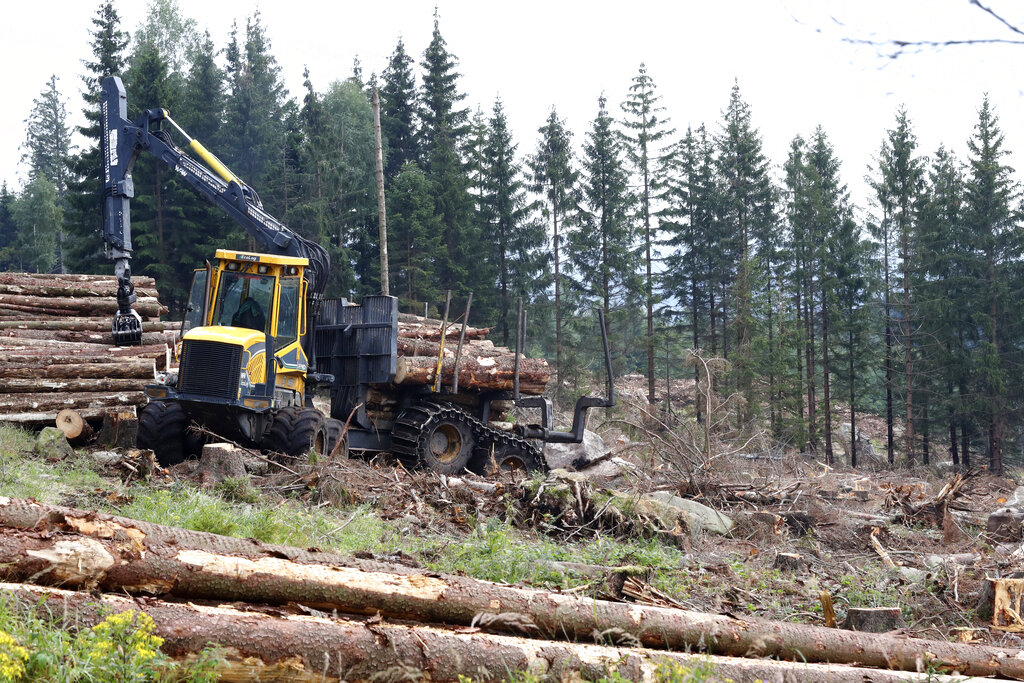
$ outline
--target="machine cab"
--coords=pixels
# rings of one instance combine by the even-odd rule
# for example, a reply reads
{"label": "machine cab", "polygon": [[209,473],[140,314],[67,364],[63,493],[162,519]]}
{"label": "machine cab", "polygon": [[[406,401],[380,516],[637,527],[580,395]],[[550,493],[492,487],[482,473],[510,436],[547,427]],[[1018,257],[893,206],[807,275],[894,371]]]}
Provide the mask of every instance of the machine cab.
{"label": "machine cab", "polygon": [[[253,393],[268,393],[265,385],[269,376],[276,389],[277,403],[288,404],[301,401],[308,361],[302,345],[306,332],[306,286],[304,275],[309,260],[302,258],[226,250],[217,250],[214,260],[195,272],[183,326],[181,359],[188,366],[189,348],[197,350],[231,347],[238,351],[240,368],[237,391],[232,398],[240,398]],[[276,359],[274,368],[268,370],[268,345]]]}

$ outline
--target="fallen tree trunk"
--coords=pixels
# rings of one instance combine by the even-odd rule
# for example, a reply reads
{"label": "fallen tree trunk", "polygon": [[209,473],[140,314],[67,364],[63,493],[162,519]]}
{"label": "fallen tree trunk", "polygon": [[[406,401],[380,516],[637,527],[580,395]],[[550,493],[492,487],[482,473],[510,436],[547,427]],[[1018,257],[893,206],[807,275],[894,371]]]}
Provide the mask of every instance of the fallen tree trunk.
{"label": "fallen tree trunk", "polygon": [[[516,672],[527,672],[536,677],[554,680],[596,680],[615,673],[624,680],[655,680],[659,669],[673,666],[713,673],[716,680],[827,680],[836,683],[851,683],[919,680],[916,674],[821,664],[798,663],[661,652],[634,648],[535,640],[485,633],[476,628],[455,630],[426,625],[403,625],[331,615],[297,607],[288,614],[254,605],[185,604],[88,593],[1,583],[0,592],[22,611],[80,626],[94,626],[109,615],[138,610],[152,618],[165,654],[183,661],[213,643],[223,648],[217,670],[219,681],[283,680],[306,682],[396,680],[399,673],[439,683],[466,680],[501,680]],[[928,679],[945,682],[962,681],[962,677],[936,676]],[[380,678],[389,671],[397,676]]]}
{"label": "fallen tree trunk", "polygon": [[[513,386],[514,367],[515,361],[513,357],[463,357],[459,361],[459,385],[468,389],[497,390],[511,390]],[[398,358],[395,384],[424,385],[433,383],[437,367],[437,357],[404,356]],[[546,359],[524,358],[519,362],[520,386],[522,393],[542,393],[551,375]],[[454,378],[455,360],[446,358],[442,367],[442,384],[451,384]]]}
{"label": "fallen tree trunk", "polygon": [[[423,340],[441,341],[440,321],[435,325],[427,325],[403,323],[399,322],[398,331],[398,337],[425,339]],[[491,328],[481,328],[467,327],[465,339],[484,339],[489,333]],[[462,330],[461,325],[450,325],[445,333],[446,345],[452,343],[453,338],[457,342]]]}
{"label": "fallen tree trunk", "polygon": [[[116,298],[118,286],[114,279],[82,283],[57,283],[27,282],[17,283],[0,281],[0,294],[43,297],[109,298]],[[135,286],[135,295],[140,298],[146,297],[155,299],[158,295],[155,288],[146,288]]]}
{"label": "fallen tree trunk", "polygon": [[[9,581],[25,581],[194,599],[258,601],[277,604],[299,603],[313,608],[431,622],[470,625],[481,614],[515,613],[527,617],[541,637],[587,639],[593,632],[613,629],[630,634],[645,646],[681,650],[706,649],[722,655],[770,657],[798,661],[842,663],[914,671],[920,668],[978,676],[1024,677],[1024,659],[1017,650],[919,639],[901,635],[859,633],[788,623],[587,599],[557,593],[499,585],[462,577],[421,572],[347,560],[320,564],[328,555],[219,537],[52,506],[0,498],[0,522],[11,528],[0,537],[0,577]],[[237,555],[224,552],[228,547],[242,550]]]}
{"label": "fallen tree trunk", "polygon": [[27,357],[50,354],[66,357],[82,356],[91,357],[149,357],[154,358],[164,356],[168,347],[165,343],[151,345],[109,346],[52,340],[38,340],[0,337],[0,357],[11,358],[19,355]]}

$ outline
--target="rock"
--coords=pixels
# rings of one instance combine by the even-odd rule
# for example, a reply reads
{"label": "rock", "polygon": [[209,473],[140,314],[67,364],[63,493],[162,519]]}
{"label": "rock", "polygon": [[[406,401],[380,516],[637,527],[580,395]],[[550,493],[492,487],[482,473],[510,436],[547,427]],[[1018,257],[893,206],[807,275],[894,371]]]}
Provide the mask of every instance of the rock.
{"label": "rock", "polygon": [[692,533],[704,531],[721,535],[729,534],[736,523],[729,517],[707,506],[692,500],[679,497],[667,492],[652,492],[642,496],[637,504],[638,510],[658,519],[666,529],[671,530],[677,524],[684,526]]}
{"label": "rock", "polygon": [[986,530],[988,535],[997,542],[1013,542],[1020,541],[1024,535],[1022,531],[1022,523],[1024,523],[1024,511],[1004,508],[990,514],[986,522]]}
{"label": "rock", "polygon": [[64,433],[59,429],[55,427],[45,427],[38,435],[34,447],[34,452],[43,457],[49,459],[60,459],[74,455],[74,450],[69,443]]}
{"label": "rock", "polygon": [[1015,490],[1006,504],[1006,507],[1017,509],[1024,509],[1024,486],[1018,486]]}
{"label": "rock", "polygon": [[916,584],[920,584],[925,583],[932,574],[927,571],[910,567],[901,566],[899,570],[900,575],[909,583]]}
{"label": "rock", "polygon": [[856,608],[850,607],[842,628],[856,631],[876,633],[882,633],[895,630],[899,628],[904,628],[906,624],[898,607]]}
{"label": "rock", "polygon": [[204,445],[197,473],[203,486],[215,484],[230,478],[238,478],[247,476],[242,454],[240,450],[227,443],[215,443]]}
{"label": "rock", "polygon": [[564,444],[550,443],[545,445],[543,453],[550,469],[581,469],[589,463],[596,461],[607,455],[610,451],[598,434],[585,429],[583,442],[579,444]]}
{"label": "rock", "polygon": [[111,466],[119,464],[122,460],[124,456],[112,451],[101,451],[90,452],[89,457],[99,464],[105,466]]}

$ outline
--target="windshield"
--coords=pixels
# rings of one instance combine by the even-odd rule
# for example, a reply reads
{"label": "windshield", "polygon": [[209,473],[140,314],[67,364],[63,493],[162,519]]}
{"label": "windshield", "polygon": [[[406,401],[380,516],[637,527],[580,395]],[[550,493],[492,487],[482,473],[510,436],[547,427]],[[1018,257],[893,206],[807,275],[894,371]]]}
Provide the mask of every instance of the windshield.
{"label": "windshield", "polygon": [[265,332],[269,331],[270,309],[275,277],[227,271],[221,274],[214,311],[213,324],[247,328]]}

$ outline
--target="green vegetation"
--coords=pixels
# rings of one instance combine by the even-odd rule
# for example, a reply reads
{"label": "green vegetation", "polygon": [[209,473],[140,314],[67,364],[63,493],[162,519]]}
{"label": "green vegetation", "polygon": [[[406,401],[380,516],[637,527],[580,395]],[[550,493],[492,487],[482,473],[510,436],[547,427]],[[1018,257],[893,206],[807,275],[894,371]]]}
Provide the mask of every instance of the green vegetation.
{"label": "green vegetation", "polygon": [[217,680],[215,669],[218,660],[215,649],[206,649],[194,660],[184,664],[173,661],[158,650],[164,639],[154,635],[155,624],[146,614],[133,611],[111,614],[92,627],[63,623],[43,601],[33,605],[0,595],[0,681],[118,681],[125,683],[136,681],[172,681],[194,683],[205,683]]}

